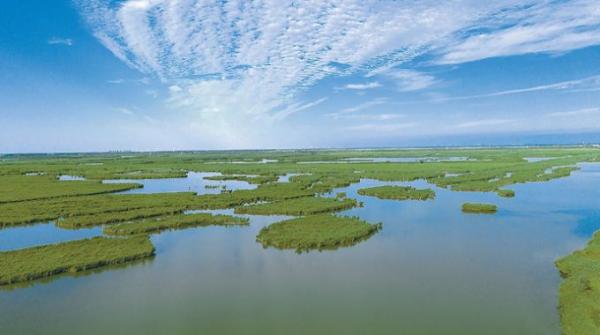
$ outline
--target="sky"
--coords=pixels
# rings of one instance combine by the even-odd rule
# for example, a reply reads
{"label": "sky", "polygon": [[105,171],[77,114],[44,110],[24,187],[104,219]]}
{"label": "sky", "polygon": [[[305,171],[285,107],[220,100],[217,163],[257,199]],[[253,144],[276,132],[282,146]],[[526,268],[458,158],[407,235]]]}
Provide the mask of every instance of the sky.
{"label": "sky", "polygon": [[600,142],[600,2],[596,0],[504,0],[492,1],[470,0],[342,0],[270,1],[228,0],[3,0],[0,4],[0,152],[38,152],[345,147],[582,143]]}

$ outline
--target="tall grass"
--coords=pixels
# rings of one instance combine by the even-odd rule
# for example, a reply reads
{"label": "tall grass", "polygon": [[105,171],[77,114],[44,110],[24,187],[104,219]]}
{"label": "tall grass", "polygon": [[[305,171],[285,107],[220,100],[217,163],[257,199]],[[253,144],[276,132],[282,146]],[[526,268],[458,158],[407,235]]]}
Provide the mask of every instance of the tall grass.
{"label": "tall grass", "polygon": [[0,285],[4,285],[43,278],[63,273],[72,273],[105,266],[124,263],[152,256],[155,249],[146,235],[133,238],[119,238],[119,239],[99,237],[77,241],[49,245],[0,253]]}

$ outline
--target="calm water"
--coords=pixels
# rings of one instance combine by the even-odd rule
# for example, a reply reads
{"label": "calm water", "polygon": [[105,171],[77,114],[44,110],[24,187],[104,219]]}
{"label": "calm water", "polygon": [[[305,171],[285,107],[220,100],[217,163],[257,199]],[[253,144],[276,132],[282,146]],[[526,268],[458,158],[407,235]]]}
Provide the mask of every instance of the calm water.
{"label": "calm water", "polygon": [[[513,186],[518,195],[512,199],[499,198],[494,194],[460,193],[439,189],[434,201],[391,201],[358,196],[355,191],[360,187],[387,184],[370,180],[340,190],[364,202],[366,206],[344,212],[384,224],[383,230],[368,240],[350,248],[305,254],[262,248],[254,239],[260,228],[282,218],[253,216],[249,227],[208,227],[169,232],[152,236],[158,253],[151,261],[77,277],[64,276],[52,281],[10,291],[0,291],[0,334],[357,334],[560,334],[556,310],[557,290],[560,280],[553,264],[555,259],[583,246],[594,230],[600,228],[600,169],[598,165],[584,164],[582,170],[565,179]],[[459,212],[463,201],[489,201],[500,205],[497,215],[469,215]],[[411,185],[428,186],[422,180]]]}
{"label": "calm water", "polygon": [[[208,177],[222,175],[219,173],[193,172],[189,172],[185,178],[148,179],[125,179],[105,180],[104,183],[135,183],[142,184],[144,187],[129,190],[119,193],[126,194],[145,194],[171,192],[194,192],[200,194],[216,194],[221,192],[221,186],[229,190],[248,189],[255,189],[257,186],[244,181],[232,180],[218,181],[220,180],[208,180],[203,178]],[[217,188],[211,188],[211,186],[217,186]]]}

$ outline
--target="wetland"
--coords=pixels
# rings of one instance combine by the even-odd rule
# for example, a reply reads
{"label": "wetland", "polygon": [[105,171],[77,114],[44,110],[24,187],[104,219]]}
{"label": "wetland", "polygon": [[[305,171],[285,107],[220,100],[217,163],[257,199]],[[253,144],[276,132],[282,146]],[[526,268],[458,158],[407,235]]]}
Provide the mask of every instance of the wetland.
{"label": "wetland", "polygon": [[447,149],[288,150],[29,155],[3,155],[0,160],[0,334],[62,334],[73,331],[95,334],[115,333],[242,334],[323,334],[483,334],[588,334],[600,331],[594,320],[600,305],[595,297],[600,294],[600,261],[596,231],[600,228],[600,149],[591,147],[570,147]]}

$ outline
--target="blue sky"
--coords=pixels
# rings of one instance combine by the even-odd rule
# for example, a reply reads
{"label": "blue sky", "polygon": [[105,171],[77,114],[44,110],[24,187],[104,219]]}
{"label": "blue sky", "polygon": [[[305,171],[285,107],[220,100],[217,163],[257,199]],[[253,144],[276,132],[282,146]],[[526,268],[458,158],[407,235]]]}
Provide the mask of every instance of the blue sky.
{"label": "blue sky", "polygon": [[249,148],[404,146],[427,145],[512,144],[600,141],[600,2],[596,0],[551,1],[403,1],[382,0],[310,1],[83,0],[63,1],[4,0],[0,7],[0,152],[32,152]]}

